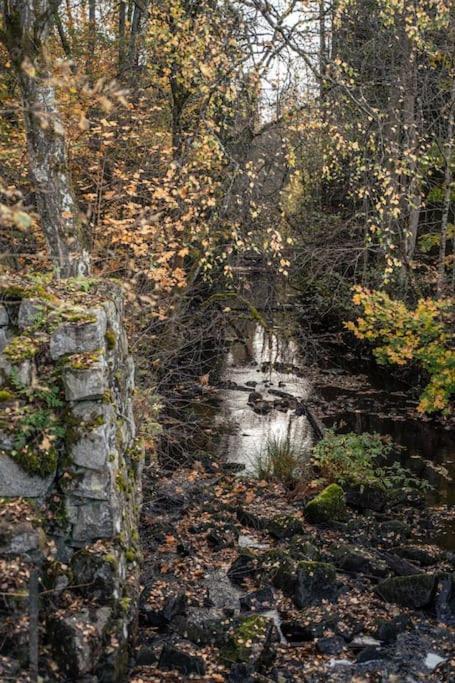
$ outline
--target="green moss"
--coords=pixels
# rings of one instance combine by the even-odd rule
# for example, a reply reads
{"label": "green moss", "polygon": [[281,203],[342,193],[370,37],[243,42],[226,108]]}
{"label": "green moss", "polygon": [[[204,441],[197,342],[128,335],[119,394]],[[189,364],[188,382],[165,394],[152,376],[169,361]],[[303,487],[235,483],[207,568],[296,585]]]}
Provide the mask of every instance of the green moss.
{"label": "green moss", "polygon": [[27,336],[17,336],[4,348],[4,353],[8,360],[13,364],[20,364],[26,360],[34,357],[39,352],[39,345],[37,341]]}
{"label": "green moss", "polygon": [[346,517],[346,507],[343,489],[338,484],[331,484],[307,504],[305,511],[305,516],[310,522],[319,523],[341,520]]}
{"label": "green moss", "polygon": [[117,336],[113,329],[111,328],[106,331],[105,337],[106,345],[108,350],[112,350],[115,348],[117,340]]}
{"label": "green moss", "polygon": [[29,474],[45,477],[52,473],[56,470],[58,458],[57,450],[53,447],[46,450],[39,450],[29,446],[18,450],[11,450],[8,454],[23,470]]}
{"label": "green moss", "polygon": [[5,390],[0,390],[0,403],[7,402],[14,400],[16,397],[14,393],[8,390],[4,389]]}
{"label": "green moss", "polygon": [[125,555],[127,562],[131,563],[136,561],[138,558],[138,554],[137,550],[133,548],[130,548],[126,550]]}
{"label": "green moss", "polygon": [[102,402],[105,404],[112,404],[113,402],[113,398],[112,391],[110,390],[106,390],[103,394],[102,398]]}
{"label": "green moss", "polygon": [[257,615],[244,618],[232,631],[229,637],[227,645],[222,650],[222,658],[226,663],[237,662],[248,662],[251,658],[258,642],[264,642],[270,623],[268,619],[262,616]]}

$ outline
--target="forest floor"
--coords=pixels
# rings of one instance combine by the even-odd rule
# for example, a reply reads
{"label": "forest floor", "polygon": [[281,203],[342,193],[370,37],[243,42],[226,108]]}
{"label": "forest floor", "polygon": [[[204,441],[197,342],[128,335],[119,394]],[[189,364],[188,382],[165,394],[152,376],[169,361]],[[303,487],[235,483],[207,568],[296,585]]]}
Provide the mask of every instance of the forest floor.
{"label": "forest floor", "polygon": [[144,569],[137,648],[133,660],[131,683],[192,680],[208,682],[365,681],[453,681],[455,677],[454,633],[455,616],[454,555],[427,542],[447,520],[443,509],[426,507],[418,497],[399,500],[393,506],[357,501],[355,507],[348,507],[345,521],[314,525],[305,519],[305,504],[316,492],[291,493],[281,485],[244,478],[232,463],[203,459],[166,476],[152,471],[145,485],[142,530]]}

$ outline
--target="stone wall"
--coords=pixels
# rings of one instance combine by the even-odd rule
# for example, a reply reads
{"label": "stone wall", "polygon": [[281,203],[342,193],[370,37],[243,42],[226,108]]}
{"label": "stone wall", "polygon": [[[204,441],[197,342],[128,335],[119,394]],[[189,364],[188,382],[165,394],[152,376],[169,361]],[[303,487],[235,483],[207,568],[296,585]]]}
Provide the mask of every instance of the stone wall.
{"label": "stone wall", "polygon": [[111,282],[76,279],[57,284],[41,276],[0,280],[0,573],[2,577],[0,604],[0,676],[20,679],[21,671],[32,671],[37,665],[45,680],[124,681],[128,658],[128,641],[134,626],[139,573],[138,518],[141,496],[142,453],[136,441],[132,402],[134,370],[123,325],[124,305],[121,287]]}

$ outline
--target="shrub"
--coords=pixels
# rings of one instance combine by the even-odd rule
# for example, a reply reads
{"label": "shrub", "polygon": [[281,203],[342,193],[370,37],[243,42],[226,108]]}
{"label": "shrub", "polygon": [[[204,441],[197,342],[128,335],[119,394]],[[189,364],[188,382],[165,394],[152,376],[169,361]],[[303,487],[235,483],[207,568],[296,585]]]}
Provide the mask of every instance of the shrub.
{"label": "shrub", "polygon": [[385,489],[408,489],[430,485],[414,477],[410,471],[404,468],[398,463],[386,464],[396,447],[388,437],[382,437],[377,434],[361,433],[336,434],[332,431],[328,431],[323,438],[313,449],[312,457],[322,476],[329,483],[335,482],[343,486],[370,486]]}

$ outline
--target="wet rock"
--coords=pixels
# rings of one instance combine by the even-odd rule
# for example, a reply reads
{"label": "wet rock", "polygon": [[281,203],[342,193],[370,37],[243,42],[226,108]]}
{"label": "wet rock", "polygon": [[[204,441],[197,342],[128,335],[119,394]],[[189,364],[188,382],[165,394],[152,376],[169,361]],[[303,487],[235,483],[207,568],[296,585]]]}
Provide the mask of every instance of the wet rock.
{"label": "wet rock", "polygon": [[227,573],[230,580],[235,584],[242,585],[247,578],[253,578],[256,572],[256,556],[252,553],[246,550],[243,550],[231,565]]}
{"label": "wet rock", "polygon": [[234,663],[231,667],[228,676],[228,683],[252,683],[256,680],[253,676],[255,669],[254,665],[250,665],[242,663]]}
{"label": "wet rock", "polygon": [[269,586],[247,594],[240,598],[240,604],[242,611],[246,611],[257,612],[270,610],[273,606],[275,598],[272,588]]}
{"label": "wet rock", "polygon": [[165,645],[160,656],[158,666],[161,670],[176,670],[186,676],[194,674],[201,676],[205,675],[205,671],[206,669],[204,661],[200,656],[190,654],[171,646]]}
{"label": "wet rock", "polygon": [[379,584],[376,588],[377,592],[385,601],[416,609],[427,607],[431,601],[435,585],[435,576],[426,574],[419,574],[412,576],[406,576],[389,578]]}
{"label": "wet rock", "polygon": [[435,598],[435,611],[437,619],[441,622],[450,626],[455,625],[455,574],[450,574],[446,573],[441,575],[438,579],[438,581]]}
{"label": "wet rock", "polygon": [[377,638],[384,643],[389,644],[395,641],[400,633],[404,632],[411,624],[411,620],[407,616],[401,615],[391,620],[379,620],[377,627],[376,634]]}
{"label": "wet rock", "polygon": [[279,540],[290,538],[297,534],[302,534],[305,532],[303,523],[300,519],[291,515],[280,515],[272,518],[267,524],[267,530],[273,537]]}
{"label": "wet rock", "polygon": [[346,502],[348,506],[360,511],[371,510],[378,512],[382,511],[385,507],[387,500],[387,495],[385,491],[379,487],[364,485],[352,486],[346,489]]}
{"label": "wet rock", "polygon": [[311,523],[329,523],[333,521],[342,520],[346,518],[346,508],[344,494],[342,488],[336,484],[332,484],[327,487],[307,504],[305,508],[305,516]]}
{"label": "wet rock", "polygon": [[330,637],[325,637],[319,638],[316,644],[317,649],[321,654],[330,655],[336,655],[340,654],[345,647],[345,642],[341,637],[337,636],[332,636]]}
{"label": "wet rock", "polygon": [[330,600],[334,598],[336,594],[336,572],[335,567],[331,564],[321,562],[301,561],[297,567],[294,595],[294,601],[297,607],[302,608],[319,603],[323,600]]}
{"label": "wet rock", "polygon": [[250,664],[254,664],[256,669],[267,669],[272,663],[276,655],[274,648],[274,643],[278,642],[279,638],[277,630],[272,620],[262,616],[256,615],[243,618],[237,625],[230,630],[228,640],[226,646],[222,649],[221,654],[223,661],[229,663],[233,662]]}

